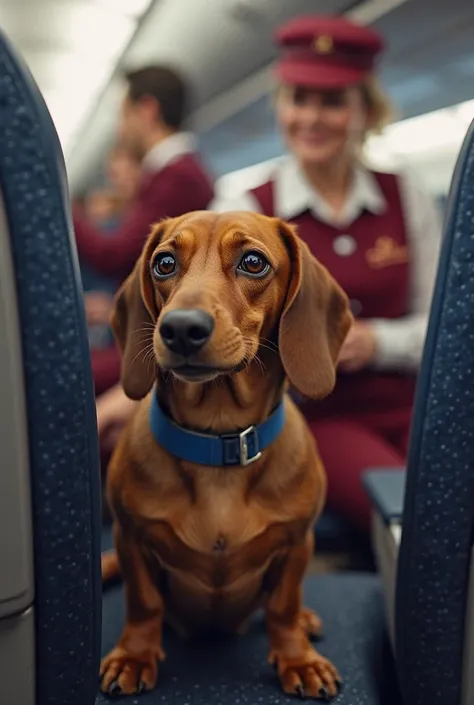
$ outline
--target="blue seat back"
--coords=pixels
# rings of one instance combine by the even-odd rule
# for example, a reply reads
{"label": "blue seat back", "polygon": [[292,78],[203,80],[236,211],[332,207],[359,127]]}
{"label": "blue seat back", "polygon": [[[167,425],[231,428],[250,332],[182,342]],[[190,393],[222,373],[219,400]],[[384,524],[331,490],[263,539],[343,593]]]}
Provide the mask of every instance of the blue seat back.
{"label": "blue seat back", "polygon": [[94,398],[82,297],[69,210],[69,197],[61,148],[48,111],[29,73],[4,35],[0,33],[0,193],[3,198],[10,241],[17,295],[25,385],[32,500],[32,517],[34,541],[34,608],[36,623],[36,705],[91,705],[95,700],[100,649],[101,609],[100,560],[100,473]]}
{"label": "blue seat back", "polygon": [[398,569],[396,615],[396,648],[401,682],[406,702],[412,705],[459,705],[461,694],[466,605],[474,518],[474,127],[470,127],[459,158],[451,188],[444,237],[423,360],[418,385],[408,465],[402,539]]}

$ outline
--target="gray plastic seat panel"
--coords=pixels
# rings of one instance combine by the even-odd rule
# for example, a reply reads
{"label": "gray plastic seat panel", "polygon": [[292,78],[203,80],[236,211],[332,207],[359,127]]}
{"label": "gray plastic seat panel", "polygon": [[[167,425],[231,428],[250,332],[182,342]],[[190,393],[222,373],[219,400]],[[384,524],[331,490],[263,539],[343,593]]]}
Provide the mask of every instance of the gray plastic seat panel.
{"label": "gray plastic seat panel", "polygon": [[0,621],[0,672],[1,694],[1,705],[36,705],[35,688],[35,634],[34,613],[32,607],[25,612]]}
{"label": "gray plastic seat panel", "polygon": [[0,192],[0,567],[0,619],[23,611],[32,604],[34,595],[31,501],[29,473],[28,440],[23,369],[15,281],[6,218]]}

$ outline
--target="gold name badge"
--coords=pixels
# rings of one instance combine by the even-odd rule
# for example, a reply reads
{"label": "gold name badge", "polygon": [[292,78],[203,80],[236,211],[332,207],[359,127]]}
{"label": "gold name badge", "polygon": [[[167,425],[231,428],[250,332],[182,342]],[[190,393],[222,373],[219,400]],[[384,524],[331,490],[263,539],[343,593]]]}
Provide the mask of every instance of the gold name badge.
{"label": "gold name badge", "polygon": [[406,245],[399,245],[393,238],[386,236],[380,236],[373,247],[366,251],[366,258],[368,265],[372,268],[381,268],[397,264],[407,263],[408,259],[408,251]]}

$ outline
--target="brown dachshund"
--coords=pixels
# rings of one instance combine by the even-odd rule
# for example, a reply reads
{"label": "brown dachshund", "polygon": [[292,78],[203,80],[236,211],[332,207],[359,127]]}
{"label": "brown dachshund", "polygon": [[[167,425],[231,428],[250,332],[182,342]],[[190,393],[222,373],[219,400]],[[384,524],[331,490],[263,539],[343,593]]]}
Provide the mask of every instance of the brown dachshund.
{"label": "brown dachshund", "polygon": [[[117,552],[104,557],[104,579],[121,570],[125,584],[127,622],[118,645],[102,660],[101,672],[103,692],[129,694],[155,688],[159,661],[163,659],[162,632],[164,619],[183,637],[208,629],[242,632],[256,609],[264,608],[270,647],[270,662],[275,665],[285,693],[327,698],[337,693],[340,680],[336,668],[313,648],[308,637],[320,631],[320,618],[302,605],[302,580],[313,551],[313,526],[325,500],[326,480],[314,441],[300,412],[285,393],[288,379],[302,395],[319,399],[332,391],[338,354],[352,321],[345,295],[288,225],[277,219],[254,214],[198,212],[163,222],[154,228],[137,265],[118,293],[112,324],[122,351],[122,384],[128,397],[142,401],[118,443],[108,472],[108,496],[114,518],[114,538]],[[210,446],[223,454],[208,456]]]}

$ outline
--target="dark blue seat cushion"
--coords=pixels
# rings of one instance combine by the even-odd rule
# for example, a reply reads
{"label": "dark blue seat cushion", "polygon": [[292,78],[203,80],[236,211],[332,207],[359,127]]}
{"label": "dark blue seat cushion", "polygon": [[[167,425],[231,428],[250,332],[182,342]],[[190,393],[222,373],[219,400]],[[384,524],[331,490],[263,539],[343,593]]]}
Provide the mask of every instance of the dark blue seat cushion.
{"label": "dark blue seat cushion", "polygon": [[[306,604],[318,611],[324,620],[326,637],[318,646],[321,652],[334,661],[346,682],[340,697],[333,701],[339,705],[400,705],[391,652],[386,634],[384,608],[379,581],[375,576],[366,574],[311,576],[305,586]],[[296,701],[282,693],[273,669],[267,664],[268,644],[262,617],[257,616],[250,632],[245,636],[191,644],[180,641],[170,633],[164,634],[167,659],[162,666],[159,684],[154,692],[112,701],[122,705],[278,705]],[[123,623],[123,602],[121,585],[105,590],[103,606],[103,653],[109,651],[119,639]],[[106,696],[98,695],[97,703],[111,703]]]}
{"label": "dark blue seat cushion", "polygon": [[354,531],[348,522],[344,520],[341,516],[329,509],[325,509],[319,519],[315,528],[315,534],[318,545],[323,544],[340,545],[349,541],[354,535]]}

